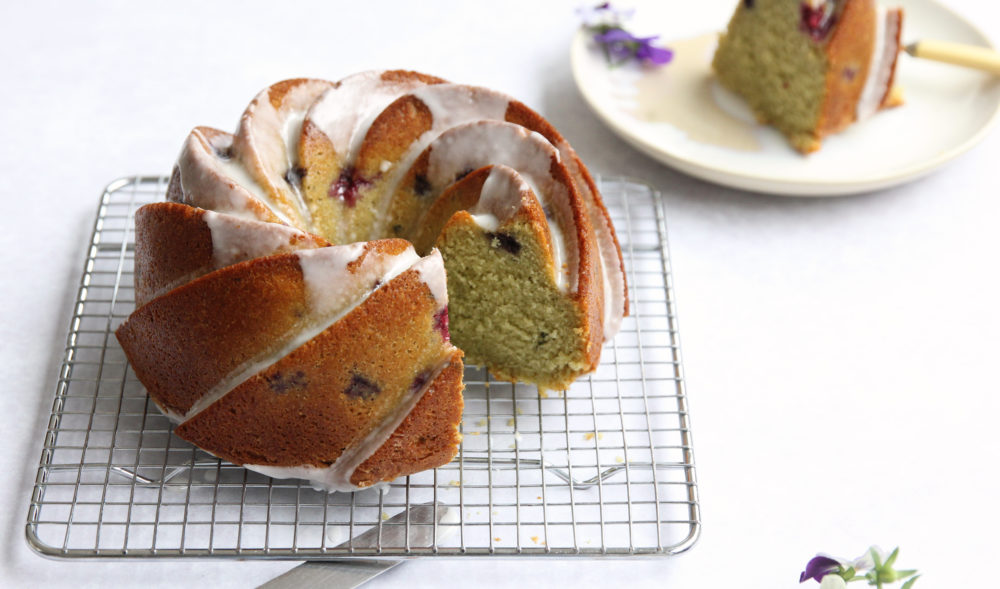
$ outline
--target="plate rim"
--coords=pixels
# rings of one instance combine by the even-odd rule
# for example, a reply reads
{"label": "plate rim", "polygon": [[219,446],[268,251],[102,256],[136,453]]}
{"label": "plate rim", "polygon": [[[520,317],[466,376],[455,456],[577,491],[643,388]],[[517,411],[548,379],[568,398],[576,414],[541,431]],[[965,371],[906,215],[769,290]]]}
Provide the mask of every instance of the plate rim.
{"label": "plate rim", "polygon": [[[996,102],[993,111],[986,123],[962,142],[931,157],[895,170],[890,174],[872,174],[834,183],[824,180],[811,181],[806,179],[786,180],[775,176],[733,171],[724,167],[713,167],[704,161],[678,155],[662,145],[632,133],[599,103],[591,86],[583,82],[583,60],[587,59],[590,51],[588,45],[589,37],[582,25],[574,35],[570,45],[570,64],[575,85],[589,107],[619,138],[655,160],[688,175],[711,183],[752,192],[794,197],[812,197],[843,196],[877,191],[916,180],[937,170],[979,144],[1000,121],[1000,98]],[[936,7],[972,31],[987,48],[996,49],[993,41],[974,23],[938,0],[911,0]]]}

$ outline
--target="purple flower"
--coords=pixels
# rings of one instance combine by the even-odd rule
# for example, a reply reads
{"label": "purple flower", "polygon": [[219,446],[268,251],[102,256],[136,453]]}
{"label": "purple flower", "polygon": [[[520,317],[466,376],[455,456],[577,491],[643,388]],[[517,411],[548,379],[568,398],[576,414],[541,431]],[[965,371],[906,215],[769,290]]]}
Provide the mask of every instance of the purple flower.
{"label": "purple flower", "polygon": [[812,579],[820,583],[820,589],[846,589],[846,582],[867,580],[869,585],[881,587],[885,584],[901,580],[907,580],[900,589],[911,589],[919,576],[916,570],[895,570],[893,566],[900,550],[895,548],[888,556],[877,546],[873,546],[861,556],[853,560],[840,559],[823,554],[818,554],[809,561],[805,569],[800,575],[800,583]]}
{"label": "purple flower", "polygon": [[594,34],[594,40],[603,46],[608,55],[622,61],[633,58],[639,61],[661,65],[671,62],[674,53],[669,49],[657,47],[652,44],[659,36],[638,37],[619,27],[603,29]]}
{"label": "purple flower", "polygon": [[804,571],[800,575],[800,583],[810,579],[821,582],[822,578],[828,574],[841,572],[841,563],[837,560],[828,556],[820,554],[812,558],[807,564]]}
{"label": "purple flower", "polygon": [[633,10],[616,10],[608,1],[590,8],[580,8],[577,12],[582,19],[587,30],[594,34],[593,38],[603,49],[609,61],[616,65],[632,59],[643,63],[662,65],[669,63],[673,57],[673,53],[670,49],[654,46],[653,43],[659,36],[643,37],[635,36],[624,29],[621,23],[632,15]]}

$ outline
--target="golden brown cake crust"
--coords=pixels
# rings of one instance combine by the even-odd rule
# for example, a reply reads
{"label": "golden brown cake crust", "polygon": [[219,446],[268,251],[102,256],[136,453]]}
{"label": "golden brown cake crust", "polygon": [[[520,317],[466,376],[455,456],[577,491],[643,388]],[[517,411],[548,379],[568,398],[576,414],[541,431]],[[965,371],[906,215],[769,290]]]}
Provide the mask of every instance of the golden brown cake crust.
{"label": "golden brown cake crust", "polygon": [[827,44],[826,51],[829,62],[825,85],[825,98],[817,127],[817,139],[844,129],[857,119],[857,105],[869,74],[870,61],[876,44],[875,34],[877,13],[875,0],[851,0],[845,4],[839,16],[839,23]]}
{"label": "golden brown cake crust", "polygon": [[383,72],[380,77],[383,81],[398,82],[418,80],[426,85],[447,83],[447,80],[434,76],[410,70],[387,70]]}
{"label": "golden brown cake crust", "polygon": [[211,231],[203,221],[201,211],[180,203],[164,202],[144,206],[135,212],[136,233],[143,235],[143,239],[137,239],[135,247],[135,292],[136,306],[140,307],[157,293],[163,292],[184,276],[197,277],[200,270],[210,267],[213,255]]}
{"label": "golden brown cake crust", "polygon": [[396,100],[383,110],[373,122],[358,155],[357,172],[366,178],[376,178],[380,173],[380,163],[384,161],[397,162],[420,136],[431,129],[433,118],[429,108],[420,100],[411,94],[407,94]]}
{"label": "golden brown cake crust", "polygon": [[285,338],[299,326],[301,317],[307,313],[303,280],[298,260],[293,254],[259,259],[222,269],[175,289],[167,296],[157,298],[135,311],[116,333],[139,379],[160,406],[179,413],[185,413],[209,388],[256,354],[273,346],[275,341]]}

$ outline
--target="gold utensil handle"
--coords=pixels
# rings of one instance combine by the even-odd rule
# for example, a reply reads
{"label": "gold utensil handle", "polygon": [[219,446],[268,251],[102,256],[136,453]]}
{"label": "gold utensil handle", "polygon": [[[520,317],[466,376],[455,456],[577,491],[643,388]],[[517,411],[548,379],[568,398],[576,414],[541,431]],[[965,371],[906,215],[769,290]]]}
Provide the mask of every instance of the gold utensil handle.
{"label": "gold utensil handle", "polygon": [[1000,75],[1000,52],[982,47],[939,41],[919,41],[906,47],[906,52],[915,57],[928,59],[982,70]]}

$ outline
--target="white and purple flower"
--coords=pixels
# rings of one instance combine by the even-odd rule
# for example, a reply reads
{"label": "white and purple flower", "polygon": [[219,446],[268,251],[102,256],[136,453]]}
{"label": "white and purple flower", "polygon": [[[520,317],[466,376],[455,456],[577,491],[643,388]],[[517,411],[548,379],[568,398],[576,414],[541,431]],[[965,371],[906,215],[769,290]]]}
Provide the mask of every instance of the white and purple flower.
{"label": "white and purple flower", "polygon": [[895,570],[893,566],[899,552],[897,547],[887,556],[878,546],[872,546],[864,554],[853,560],[842,559],[824,554],[817,554],[807,564],[799,579],[800,583],[811,579],[820,583],[820,589],[844,589],[849,581],[868,581],[869,586],[875,586],[881,589],[883,585],[897,581],[907,579],[900,589],[910,589],[918,578],[917,570]]}
{"label": "white and purple flower", "polygon": [[632,34],[623,28],[622,22],[633,14],[634,10],[619,10],[612,7],[610,3],[606,2],[590,8],[582,8],[577,11],[589,31],[593,33],[593,38],[603,50],[611,64],[619,65],[633,59],[643,64],[664,65],[672,60],[673,52],[669,49],[652,44],[659,36],[640,37]]}

